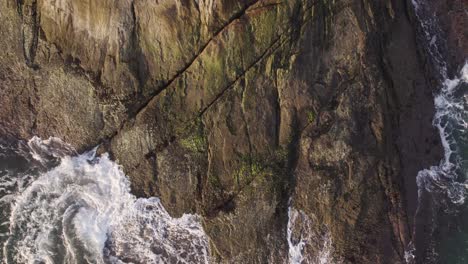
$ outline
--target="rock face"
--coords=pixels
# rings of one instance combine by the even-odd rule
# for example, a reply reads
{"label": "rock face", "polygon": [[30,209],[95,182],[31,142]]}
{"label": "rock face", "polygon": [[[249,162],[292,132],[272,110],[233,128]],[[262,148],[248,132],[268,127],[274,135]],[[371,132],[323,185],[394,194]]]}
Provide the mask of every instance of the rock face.
{"label": "rock face", "polygon": [[[438,162],[442,153],[437,133],[431,125],[433,111],[432,84],[417,45],[413,11],[406,1],[256,0],[231,1],[195,0],[121,0],[0,0],[0,7],[0,134],[1,138],[59,137],[82,150],[101,144],[103,151],[109,151],[131,178],[133,191],[138,196],[159,196],[167,209],[174,217],[188,212],[202,214],[205,229],[210,238],[214,263],[285,263],[288,253],[286,237],[288,202],[314,220],[313,229],[318,233],[329,231],[336,257],[346,263],[404,263],[404,250],[411,239],[412,222],[417,198],[415,178],[418,170]],[[310,248],[311,254],[317,254],[320,248]]]}
{"label": "rock face", "polygon": [[454,75],[457,74],[465,62],[468,51],[468,42],[467,44],[468,32],[467,26],[468,24],[468,15],[466,12],[466,7],[468,4],[467,0],[452,0],[446,1],[437,0],[433,1],[428,1],[426,5],[428,15],[434,17],[435,24],[436,22],[439,38],[434,40],[440,48],[439,50],[447,63],[449,77],[453,78]]}

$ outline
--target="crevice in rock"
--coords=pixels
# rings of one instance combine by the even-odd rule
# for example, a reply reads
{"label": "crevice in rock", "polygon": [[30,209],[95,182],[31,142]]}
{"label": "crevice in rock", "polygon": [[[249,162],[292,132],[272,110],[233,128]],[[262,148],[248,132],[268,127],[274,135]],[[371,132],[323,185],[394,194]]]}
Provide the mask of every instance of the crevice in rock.
{"label": "crevice in rock", "polygon": [[[233,23],[244,15],[245,15],[247,11],[261,0],[256,0],[246,6],[241,10],[235,14],[225,23],[221,26],[205,44],[189,63],[175,74],[175,76],[153,94],[149,96],[151,97],[130,115],[129,113],[129,117],[121,123],[120,127],[112,134],[102,141],[109,141],[118,135],[119,131],[121,131],[128,122],[133,119],[145,110],[152,101],[162,92],[166,89],[185,72],[189,69],[192,64],[198,59],[210,43],[222,32]],[[247,71],[268,55],[272,53],[289,41],[294,41],[290,38],[286,38],[276,47],[272,47],[279,42],[281,38],[286,33],[283,33],[277,37],[277,39],[250,65],[233,81],[204,108],[200,112],[197,118],[203,116],[207,109],[208,109],[224,95],[226,91],[233,87],[236,82],[244,76]],[[305,10],[309,10],[319,2],[314,2]],[[306,20],[299,26],[302,26],[311,20]]]}
{"label": "crevice in rock", "polygon": [[[35,105],[35,103],[33,103],[32,96],[29,96],[28,105],[32,114],[33,118],[33,120],[31,128],[31,133],[36,135],[37,127],[38,111]],[[34,93],[33,97],[37,100],[39,99],[38,97],[38,93],[37,86],[36,82],[34,78],[32,78],[32,84]]]}
{"label": "crevice in rock", "polygon": [[[244,101],[246,97],[245,93],[246,91],[245,78],[244,81],[240,84],[241,86],[241,103],[240,107],[241,111],[241,118],[245,126],[245,136],[246,134],[249,150],[249,157],[251,157],[253,153],[253,150],[251,138],[249,130],[249,125],[246,119],[245,111],[244,106]],[[250,168],[252,166],[252,162],[250,158],[249,160],[249,164]],[[236,180],[238,181],[237,183],[239,186],[239,179]]]}
{"label": "crevice in rock", "polygon": [[[299,159],[299,145],[301,136],[297,114],[297,111],[293,117],[290,124],[291,134],[286,146],[286,153],[287,153],[284,166],[284,176],[283,176],[286,181],[286,185],[281,194],[280,203],[276,210],[279,215],[287,215],[287,211],[293,196],[296,186],[297,182],[297,178],[295,174],[295,170],[297,166]],[[279,142],[280,130],[278,130],[278,144]],[[284,227],[288,224],[286,219],[284,223]],[[281,115],[281,106],[279,109],[279,114]],[[281,116],[279,117],[281,120]]]}
{"label": "crevice in rock", "polygon": [[[331,127],[334,121],[334,113],[339,106],[340,102],[339,98],[349,89],[356,79],[357,75],[353,75],[352,77],[347,79],[340,82],[335,90],[334,94],[330,96],[327,103],[325,105],[321,106],[317,114],[317,118],[316,118],[315,122],[310,122],[301,129],[299,133],[301,136],[305,130],[306,131],[310,125],[315,124],[317,127],[312,132],[313,137],[317,137],[327,132]],[[330,118],[325,120],[321,120],[323,117],[322,113],[327,112],[331,113],[325,116]]]}
{"label": "crevice in rock", "polygon": [[[233,88],[235,84],[243,78],[248,71],[254,67],[264,59],[273,53],[291,39],[286,38],[282,41],[280,41],[283,35],[279,35],[278,37],[269,47],[265,49],[264,53],[260,56],[252,63],[233,81],[222,90],[211,103],[200,112],[197,117],[196,117],[187,123],[191,124],[195,119],[201,118],[206,111],[222,97],[228,90]],[[223,201],[223,203],[217,206],[213,209],[208,212],[207,215],[212,217],[216,216],[218,212],[229,212],[235,209],[235,205],[234,200],[238,195],[256,179],[254,176],[253,178],[234,193],[229,195],[227,199]],[[172,136],[170,141],[165,141],[165,143],[161,145],[159,149],[167,147],[169,143],[177,140],[176,136]],[[249,143],[250,153],[252,153],[252,147],[250,137],[247,130],[247,136],[249,139]],[[201,179],[199,179],[201,184]]]}
{"label": "crevice in rock", "polygon": [[[235,86],[237,82],[243,79],[247,73],[249,71],[264,59],[275,52],[289,42],[297,40],[287,35],[292,33],[287,31],[285,33],[279,34],[275,40],[264,50],[262,54],[246,67],[242,72],[238,74],[236,78],[227,84],[225,88],[221,90],[222,91],[197,114],[194,118],[195,119],[202,117],[209,108],[217,102],[231,89]],[[227,212],[234,210],[235,206],[234,202],[237,196],[253,183],[257,178],[258,176],[250,179],[233,193],[229,194],[220,204],[207,212],[210,217],[215,217],[217,213],[222,211]],[[115,132],[116,133],[109,138],[111,139],[116,136],[123,127],[136,117],[139,113],[143,112],[146,108],[157,95],[165,89],[169,88],[171,83],[168,83],[164,88],[152,96],[147,103],[136,112],[136,114],[123,122],[120,129]],[[294,157],[287,161],[289,168],[293,168],[297,160],[296,142],[291,145],[294,153],[295,153]],[[170,82],[174,81],[184,73],[190,66],[200,56],[204,49],[202,50],[187,67],[186,67]],[[248,6],[241,14],[234,18],[215,34],[212,39],[213,39],[232,22],[242,16],[248,8]],[[310,19],[299,24],[301,26],[310,21]],[[176,136],[172,136],[171,142],[177,140]],[[191,121],[187,121],[187,123],[191,123]],[[313,8],[311,6],[307,9]],[[250,150],[251,154],[252,150]]]}
{"label": "crevice in rock", "polygon": [[141,94],[144,85],[145,85],[148,74],[146,64],[146,60],[142,53],[141,47],[139,43],[138,37],[138,22],[139,24],[138,18],[136,12],[135,4],[135,0],[131,2],[131,14],[133,26],[131,32],[130,50],[134,52],[135,58],[133,59],[129,58],[128,64],[130,70],[136,79],[138,83],[136,94]]}
{"label": "crevice in rock", "polygon": [[237,76],[235,80],[231,81],[209,104],[200,111],[199,116],[201,116],[226,93],[226,91],[230,90],[241,78],[243,78],[248,71],[269,55],[275,52],[278,48],[282,47],[285,43],[289,41],[290,40],[286,38],[285,40],[281,41],[280,41],[282,37],[284,34],[283,35],[279,35],[265,51],[253,62]]}
{"label": "crevice in rock", "polygon": [[[153,94],[150,94],[148,99],[144,103],[134,110],[130,110],[130,112],[126,120],[122,121],[118,129],[113,133],[101,141],[109,141],[116,137],[119,133],[129,121],[134,119],[147,108],[150,103],[162,92],[165,90],[185,72],[189,69],[192,65],[204,52],[210,43],[222,32],[233,23],[244,15],[249,8],[261,0],[256,0],[246,6],[235,14],[218,29],[214,33],[206,43],[201,47],[199,51],[183,68],[176,72],[176,74],[162,86],[156,90]],[[220,98],[226,90],[225,90],[216,98]],[[203,115],[202,112],[199,116]],[[133,3],[132,1],[132,6],[134,6]]]}
{"label": "crevice in rock", "polygon": [[[284,38],[284,40],[281,40],[285,33],[279,35],[277,39],[273,41],[271,45],[252,63],[234,80],[224,89],[200,112],[197,118],[203,116],[205,112],[221,98],[225,95],[226,91],[232,89],[237,82],[242,79],[249,70],[257,65],[261,61],[265,58],[272,54],[281,47],[285,44],[295,39],[291,38]],[[221,205],[217,206],[207,213],[207,217],[216,217],[217,214],[222,211],[227,212],[236,208],[231,206],[235,199],[240,194],[254,182],[259,176],[252,178],[234,193],[229,195],[229,198],[222,203]],[[301,133],[297,133],[295,138],[288,147],[288,152],[293,155],[288,155],[287,165],[288,171],[292,172],[296,164],[298,157],[297,158],[298,153],[296,151],[300,136]],[[301,23],[301,26],[306,23],[311,20],[308,20]],[[250,153],[252,153],[252,149],[251,144],[250,147]],[[226,208],[230,208],[231,209],[226,211]],[[250,143],[250,138],[249,136],[249,145]],[[346,84],[346,81],[342,82]]]}
{"label": "crevice in rock", "polygon": [[163,85],[155,90],[144,103],[134,110],[129,113],[130,118],[135,117],[141,112],[162,92],[166,89],[177,79],[185,72],[187,71],[206,49],[211,42],[222,32],[233,23],[244,15],[249,8],[261,0],[256,0],[249,4],[242,9],[236,13],[217,30],[214,33],[208,40],[205,44],[203,44],[199,50],[193,58],[181,69],[176,72],[174,76],[170,79]]}
{"label": "crevice in rock", "polygon": [[[252,160],[253,150],[252,141],[249,128],[249,125],[246,118],[246,115],[244,107],[245,94],[246,88],[245,83],[242,83],[241,100],[241,116],[243,123],[244,121],[245,129],[245,134],[247,138],[248,146],[249,147],[248,164],[251,170],[250,173],[252,173]],[[238,186],[240,186],[239,177],[237,177],[237,182]]]}
{"label": "crevice in rock", "polygon": [[[246,89],[245,78],[242,80],[244,80],[241,84],[241,102],[240,106],[241,112],[241,117],[245,125],[245,132],[247,137],[249,148],[249,154],[252,155],[253,151],[251,140],[251,137],[249,132],[249,128],[245,115],[244,102],[245,104],[245,95]],[[245,65],[244,59],[242,51],[241,52],[241,56],[242,65]]]}
{"label": "crevice in rock", "polygon": [[236,198],[238,194],[234,194],[232,195],[231,195],[225,200],[214,208],[208,211],[204,216],[205,216],[208,218],[213,218],[217,216],[220,212],[228,213],[234,211],[235,207],[236,207],[235,202],[235,198]]}
{"label": "crevice in rock", "polygon": [[280,144],[280,139],[281,121],[282,123],[281,116],[281,101],[280,94],[278,86],[277,74],[275,71],[274,76],[274,82],[275,90],[274,88],[275,104],[275,113],[276,117],[275,124],[275,145],[277,148]]}
{"label": "crevice in rock", "polygon": [[36,69],[39,67],[35,63],[35,58],[38,45],[39,25],[40,16],[37,10],[37,0],[27,0],[27,4],[24,0],[17,0],[17,10],[21,18],[22,22],[22,40],[23,52],[26,64],[31,68]]}
{"label": "crevice in rock", "polygon": [[269,8],[273,7],[277,7],[277,6],[285,4],[285,2],[272,2],[270,3],[266,3],[268,4],[261,5],[257,7],[252,8],[248,10],[249,12],[261,9]]}
{"label": "crevice in rock", "polygon": [[[154,151],[148,152],[150,153],[145,154],[145,158],[151,163],[152,169],[153,179],[155,183],[158,183],[158,176],[159,175],[158,170],[157,157],[157,153]],[[157,193],[159,193],[160,192],[158,184],[156,184],[155,188]]]}

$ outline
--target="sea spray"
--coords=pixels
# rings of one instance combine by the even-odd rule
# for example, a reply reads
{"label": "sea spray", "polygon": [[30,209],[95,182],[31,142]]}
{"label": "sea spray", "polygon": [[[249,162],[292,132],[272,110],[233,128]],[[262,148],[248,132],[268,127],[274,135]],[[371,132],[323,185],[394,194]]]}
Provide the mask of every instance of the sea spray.
{"label": "sea spray", "polygon": [[[298,220],[298,217],[306,217],[303,213],[295,209],[290,206],[288,209],[288,215],[287,234],[287,238],[289,250],[288,254],[289,258],[289,264],[301,264],[304,259],[303,253],[304,247],[307,241],[304,239],[302,231],[299,235],[299,237],[296,237],[297,235],[293,233],[294,226]],[[308,223],[306,220],[306,226]]]}
{"label": "sea spray", "polygon": [[209,263],[209,249],[207,237],[203,230],[198,216],[186,214],[179,218],[172,218],[164,208],[158,198],[137,198],[130,193],[130,182],[120,167],[105,154],[97,158],[95,149],[80,155],[74,155],[74,149],[57,139],[42,140],[35,138],[28,143],[29,154],[27,158],[32,158],[42,166],[48,166],[55,161],[56,167],[42,170],[22,188],[17,188],[4,203],[9,202],[11,206],[7,239],[3,247],[3,259],[7,263]]}
{"label": "sea spray", "polygon": [[[412,0],[416,16],[420,24],[422,34],[425,39],[425,45],[429,58],[436,70],[436,79],[440,79],[440,89],[434,97],[435,108],[436,112],[432,124],[438,129],[444,150],[444,156],[439,165],[420,171],[417,176],[418,194],[418,207],[416,212],[415,221],[419,218],[433,217],[420,215],[423,209],[424,199],[430,199],[436,203],[444,204],[443,209],[449,211],[465,203],[466,191],[466,167],[467,157],[463,150],[468,144],[467,124],[468,116],[468,92],[466,88],[468,81],[468,61],[463,66],[459,75],[454,78],[449,78],[446,61],[443,55],[443,49],[444,45],[440,27],[436,17],[431,11],[425,0]],[[405,259],[407,263],[415,262],[416,248],[412,241],[407,247],[405,254]],[[431,241],[430,251],[433,256],[431,261],[436,261],[437,254],[434,247],[434,241]],[[432,231],[424,230],[419,231],[416,225],[414,237],[419,232],[434,232],[434,219],[427,219],[432,221]]]}
{"label": "sea spray", "polygon": [[[436,192],[445,194],[453,204],[462,204],[465,202],[466,184],[458,181],[460,170],[463,165],[465,158],[460,155],[459,146],[467,132],[468,126],[467,122],[468,118],[468,113],[466,106],[466,87],[463,86],[468,84],[468,63],[466,63],[462,69],[459,76],[453,79],[446,79],[438,95],[435,96],[435,102],[436,112],[433,123],[439,132],[444,149],[444,156],[439,165],[419,172],[417,176],[417,181],[419,189],[419,198],[424,190],[432,193]],[[455,137],[456,132],[462,136]]]}
{"label": "sea spray", "polygon": [[315,264],[337,264],[342,262],[335,256],[333,256],[333,250],[334,252],[330,231],[324,226],[319,228],[320,232],[317,232],[316,226],[313,226],[317,223],[311,219],[302,211],[289,206],[288,211],[287,240],[289,249],[288,253],[289,263],[294,264],[308,263]]}

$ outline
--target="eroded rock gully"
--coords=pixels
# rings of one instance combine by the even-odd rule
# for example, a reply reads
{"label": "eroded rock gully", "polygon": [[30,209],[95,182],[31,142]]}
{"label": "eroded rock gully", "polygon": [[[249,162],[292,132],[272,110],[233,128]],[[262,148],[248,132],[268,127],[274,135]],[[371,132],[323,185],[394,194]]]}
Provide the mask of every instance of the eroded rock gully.
{"label": "eroded rock gully", "polygon": [[141,0],[1,0],[0,5],[0,134],[1,138],[60,137],[82,151],[101,143],[102,151],[109,151],[131,178],[133,192],[140,196],[159,196],[170,213],[175,216],[190,212],[202,215],[205,229],[210,238],[214,263],[284,263],[287,258],[286,232],[288,201],[292,197],[293,205],[317,221],[317,233],[325,226],[330,232],[335,254],[346,263],[402,263],[405,248],[410,241],[416,197],[415,177],[419,170],[437,162],[442,153],[438,136],[431,123],[434,110],[432,92],[433,84],[418,45],[413,10],[404,0],[382,1],[352,0],[341,1],[305,0],[280,1],[276,0],[237,1]]}

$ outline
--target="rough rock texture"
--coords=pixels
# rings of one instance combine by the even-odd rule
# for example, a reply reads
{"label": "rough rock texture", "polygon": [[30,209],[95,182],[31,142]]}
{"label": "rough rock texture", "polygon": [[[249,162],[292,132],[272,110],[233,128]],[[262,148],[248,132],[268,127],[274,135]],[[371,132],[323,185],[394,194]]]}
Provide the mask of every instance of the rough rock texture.
{"label": "rough rock texture", "polygon": [[[432,92],[417,45],[412,10],[405,0],[363,1],[300,0],[286,1],[269,0],[217,1],[162,0],[158,1],[136,0],[0,0],[0,137],[19,138],[58,136],[82,150],[102,143],[103,151],[109,151],[131,177],[133,192],[140,196],[158,195],[170,213],[175,216],[188,212],[202,214],[206,232],[210,236],[213,261],[227,263],[284,263],[287,256],[286,230],[288,203],[291,196],[295,208],[302,210],[319,224],[313,227],[319,234],[324,228],[330,232],[336,257],[347,263],[402,263],[405,248],[410,240],[416,197],[415,176],[420,169],[436,163],[440,159],[441,151],[437,133],[431,125],[433,113]],[[311,248],[315,255],[319,249]]]}

